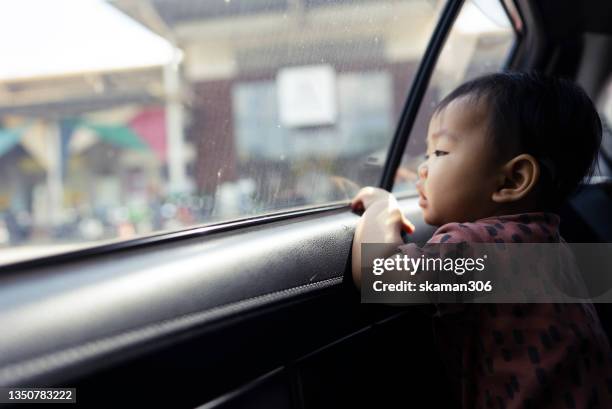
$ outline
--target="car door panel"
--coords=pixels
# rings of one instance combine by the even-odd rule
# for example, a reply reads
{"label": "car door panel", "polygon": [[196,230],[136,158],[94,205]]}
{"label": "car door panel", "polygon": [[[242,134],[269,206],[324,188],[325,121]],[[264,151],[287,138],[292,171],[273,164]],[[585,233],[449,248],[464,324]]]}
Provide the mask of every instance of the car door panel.
{"label": "car door panel", "polygon": [[[0,385],[60,385],[69,382],[82,382],[86,391],[90,382],[114,384],[126,374],[133,373],[126,379],[143,378],[142,368],[156,367],[171,368],[170,372],[214,374],[204,393],[194,395],[188,402],[196,405],[301,358],[306,367],[322,365],[320,360],[304,357],[339,340],[356,346],[373,336],[360,333],[372,324],[398,312],[397,308],[361,304],[350,278],[350,246],[358,216],[344,209],[241,229],[240,236],[227,232],[189,239],[159,248],[155,245],[127,253],[106,254],[57,265],[19,269],[2,275],[0,289],[0,325],[4,328],[18,328],[1,338]],[[415,240],[426,238],[432,229],[422,224],[413,198],[400,201],[406,213],[417,225]],[[228,368],[227,377],[220,376],[219,367]],[[218,346],[215,351],[200,351],[203,347]],[[306,370],[305,385],[313,385]],[[197,351],[186,355],[180,351]]]}

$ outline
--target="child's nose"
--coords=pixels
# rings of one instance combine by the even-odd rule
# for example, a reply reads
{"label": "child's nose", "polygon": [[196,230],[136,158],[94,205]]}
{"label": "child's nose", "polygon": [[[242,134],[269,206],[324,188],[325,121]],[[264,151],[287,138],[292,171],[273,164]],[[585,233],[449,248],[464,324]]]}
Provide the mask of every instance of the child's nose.
{"label": "child's nose", "polygon": [[427,168],[427,162],[425,161],[418,166],[418,175],[420,179],[425,179],[427,176],[428,169]]}

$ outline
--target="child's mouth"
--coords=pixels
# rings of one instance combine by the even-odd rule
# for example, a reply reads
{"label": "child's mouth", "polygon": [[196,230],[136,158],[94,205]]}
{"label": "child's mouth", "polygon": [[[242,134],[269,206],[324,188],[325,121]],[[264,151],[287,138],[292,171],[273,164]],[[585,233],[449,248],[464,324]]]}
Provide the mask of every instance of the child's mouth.
{"label": "child's mouth", "polygon": [[418,204],[421,208],[425,208],[427,205],[427,199],[425,197],[421,196],[420,197],[418,203]]}
{"label": "child's mouth", "polygon": [[422,190],[422,186],[417,185],[418,195],[419,193],[419,199],[418,204],[421,208],[425,208],[427,205],[427,199]]}

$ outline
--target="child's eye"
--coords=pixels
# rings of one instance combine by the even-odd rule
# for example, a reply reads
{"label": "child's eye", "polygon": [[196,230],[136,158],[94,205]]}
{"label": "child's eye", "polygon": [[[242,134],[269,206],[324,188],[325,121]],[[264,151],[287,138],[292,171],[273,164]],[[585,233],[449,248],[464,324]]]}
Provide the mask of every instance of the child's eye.
{"label": "child's eye", "polygon": [[[442,156],[448,154],[448,152],[440,150],[436,150],[432,153],[437,157]],[[430,156],[429,154],[425,154],[425,160],[428,160]]]}

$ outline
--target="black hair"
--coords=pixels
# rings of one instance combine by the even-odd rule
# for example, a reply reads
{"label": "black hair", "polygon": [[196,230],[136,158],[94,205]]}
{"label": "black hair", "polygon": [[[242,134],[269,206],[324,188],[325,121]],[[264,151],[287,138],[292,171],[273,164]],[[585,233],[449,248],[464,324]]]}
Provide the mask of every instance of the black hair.
{"label": "black hair", "polygon": [[602,136],[602,126],[600,118],[593,103],[584,90],[569,80],[546,76],[537,73],[513,72],[504,72],[482,76],[461,85],[444,98],[436,107],[436,112],[440,112],[454,100],[463,97],[487,110],[488,121],[487,128],[494,147],[499,148],[499,156],[510,155],[507,159],[521,153],[528,153],[537,159],[541,169],[539,182],[541,210],[556,211],[561,205],[578,187],[583,179],[593,174],[596,164]]}

